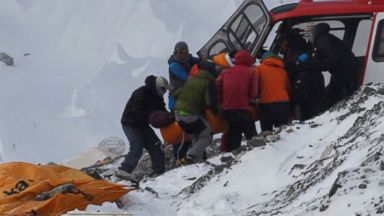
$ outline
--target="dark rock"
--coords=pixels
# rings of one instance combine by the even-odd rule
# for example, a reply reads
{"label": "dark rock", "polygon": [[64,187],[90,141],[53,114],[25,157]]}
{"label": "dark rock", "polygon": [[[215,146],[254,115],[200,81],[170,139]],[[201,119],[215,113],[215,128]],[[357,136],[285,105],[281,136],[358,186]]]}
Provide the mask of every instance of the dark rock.
{"label": "dark rock", "polygon": [[231,156],[224,156],[220,158],[220,161],[224,163],[231,162],[235,159]]}
{"label": "dark rock", "polygon": [[312,128],[316,128],[322,125],[319,124],[313,124],[309,127]]}
{"label": "dark rock", "polygon": [[383,205],[379,207],[376,212],[378,214],[384,214],[384,205]]}
{"label": "dark rock", "polygon": [[326,210],[326,208],[327,210],[329,206],[327,205],[322,205],[319,210],[321,211],[319,212],[322,212]]}
{"label": "dark rock", "polygon": [[7,66],[12,66],[14,65],[14,61],[12,57],[5,53],[0,53],[0,62],[4,62]]}
{"label": "dark rock", "polygon": [[365,184],[360,184],[358,187],[361,189],[366,189],[367,187],[367,185]]}
{"label": "dark rock", "polygon": [[342,186],[341,185],[337,183],[337,179],[332,186],[329,193],[329,197],[331,197],[336,193],[337,189],[341,188]]}

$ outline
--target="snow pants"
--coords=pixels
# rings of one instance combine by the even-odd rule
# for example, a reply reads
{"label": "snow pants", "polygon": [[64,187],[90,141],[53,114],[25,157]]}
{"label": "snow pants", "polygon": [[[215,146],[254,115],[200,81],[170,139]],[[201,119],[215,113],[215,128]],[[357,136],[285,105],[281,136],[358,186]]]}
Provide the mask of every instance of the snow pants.
{"label": "snow pants", "polygon": [[252,137],[257,135],[257,133],[255,125],[250,112],[247,110],[225,110],[224,115],[228,122],[229,126],[229,130],[227,133],[228,149],[227,147],[226,151],[232,151],[240,147],[241,143],[242,135],[243,132],[247,140],[251,139]]}
{"label": "snow pants", "polygon": [[121,165],[120,168],[130,173],[135,169],[143,153],[144,147],[148,152],[151,160],[152,168],[154,172],[165,172],[165,157],[164,153],[161,148],[161,142],[151,127],[148,126],[144,127],[132,127],[123,125],[123,130],[127,137],[130,145],[128,154],[126,155],[124,160]]}
{"label": "snow pants", "polygon": [[288,101],[284,101],[280,102],[268,103],[263,104],[259,104],[260,116],[260,123],[262,131],[272,130],[274,126],[278,127],[284,124],[288,124],[290,106]]}

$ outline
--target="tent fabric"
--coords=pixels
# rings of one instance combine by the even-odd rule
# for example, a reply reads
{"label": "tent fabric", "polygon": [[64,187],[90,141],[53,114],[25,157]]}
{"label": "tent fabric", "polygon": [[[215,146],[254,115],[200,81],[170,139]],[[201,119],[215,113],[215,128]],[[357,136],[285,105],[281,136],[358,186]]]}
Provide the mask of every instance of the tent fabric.
{"label": "tent fabric", "polygon": [[[74,209],[84,210],[88,204],[99,205],[107,201],[115,201],[135,188],[128,188],[122,185],[116,184],[103,180],[97,180],[78,170],[63,166],[57,165],[38,165],[22,162],[11,162],[9,163],[0,164],[0,189],[2,192],[0,196],[0,215],[58,215]],[[61,185],[68,184],[73,184],[80,193],[54,193],[52,197],[42,201],[35,200],[37,195],[51,190]]]}

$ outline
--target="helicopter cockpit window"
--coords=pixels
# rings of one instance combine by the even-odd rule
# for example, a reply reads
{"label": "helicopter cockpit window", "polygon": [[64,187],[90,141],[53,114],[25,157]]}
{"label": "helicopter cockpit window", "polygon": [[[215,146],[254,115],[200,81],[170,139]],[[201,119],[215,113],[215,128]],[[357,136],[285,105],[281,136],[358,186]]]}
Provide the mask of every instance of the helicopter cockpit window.
{"label": "helicopter cockpit window", "polygon": [[259,6],[255,5],[250,5],[245,9],[243,13],[239,15],[235,21],[231,24],[230,29],[230,40],[237,49],[245,48],[249,50],[252,50],[267,22],[263,10]]}
{"label": "helicopter cockpit window", "polygon": [[198,51],[198,55],[203,58],[210,58],[224,51],[233,53],[242,49],[247,49],[254,58],[257,54],[257,52],[268,32],[269,25],[271,22],[271,18],[267,9],[262,1],[258,0],[246,0],[224,24],[206,44]]}
{"label": "helicopter cockpit window", "polygon": [[219,41],[213,45],[210,51],[211,56],[213,56],[223,52],[227,51],[227,48],[224,42],[223,41]]}

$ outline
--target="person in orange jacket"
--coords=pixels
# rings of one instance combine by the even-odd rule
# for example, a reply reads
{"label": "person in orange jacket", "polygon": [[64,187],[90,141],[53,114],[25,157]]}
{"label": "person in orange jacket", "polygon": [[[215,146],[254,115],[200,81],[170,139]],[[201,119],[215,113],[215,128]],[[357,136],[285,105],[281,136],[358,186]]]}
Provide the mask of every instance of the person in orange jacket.
{"label": "person in orange jacket", "polygon": [[279,127],[279,126],[288,122],[289,114],[289,106],[290,82],[286,71],[284,68],[284,64],[281,58],[272,52],[266,52],[262,55],[261,64],[256,67],[256,73],[258,77],[259,83],[259,100],[260,122],[262,131],[271,131],[274,126]]}

